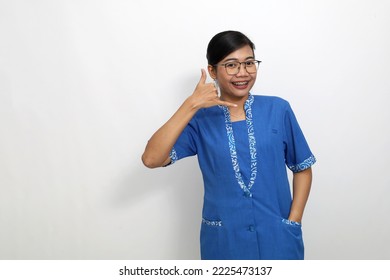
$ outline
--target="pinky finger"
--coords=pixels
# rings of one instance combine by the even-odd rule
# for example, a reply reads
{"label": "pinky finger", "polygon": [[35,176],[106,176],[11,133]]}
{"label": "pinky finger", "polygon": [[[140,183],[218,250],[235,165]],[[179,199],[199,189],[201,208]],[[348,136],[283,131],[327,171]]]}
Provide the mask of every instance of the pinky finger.
{"label": "pinky finger", "polygon": [[227,102],[225,101],[219,100],[219,105],[230,107],[237,107],[238,105],[234,103]]}

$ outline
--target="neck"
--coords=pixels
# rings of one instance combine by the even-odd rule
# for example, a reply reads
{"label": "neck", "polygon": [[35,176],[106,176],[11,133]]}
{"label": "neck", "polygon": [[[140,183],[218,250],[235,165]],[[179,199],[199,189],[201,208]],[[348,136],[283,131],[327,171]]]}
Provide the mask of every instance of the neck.
{"label": "neck", "polygon": [[[249,93],[247,95],[238,97],[236,96],[232,96],[226,95],[222,93],[221,96],[221,100],[229,102],[236,104],[237,104],[237,107],[233,108],[233,112],[234,111],[238,111],[242,110],[247,99],[248,99]],[[231,108],[232,110],[232,107],[230,107]]]}
{"label": "neck", "polygon": [[232,98],[230,97],[226,98],[226,97],[222,95],[221,99],[225,101],[226,101],[237,104],[239,106],[235,107],[229,107],[229,109],[231,120],[232,122],[237,121],[245,120],[246,116],[245,115],[244,105],[248,97],[248,95],[241,97]]}

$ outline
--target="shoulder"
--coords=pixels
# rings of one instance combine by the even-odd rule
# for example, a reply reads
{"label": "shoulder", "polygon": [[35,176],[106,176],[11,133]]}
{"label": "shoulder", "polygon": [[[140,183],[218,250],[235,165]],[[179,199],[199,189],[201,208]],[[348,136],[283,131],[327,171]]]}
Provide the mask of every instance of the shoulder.
{"label": "shoulder", "polygon": [[282,98],[277,96],[259,95],[253,95],[254,97],[254,102],[255,106],[259,106],[276,107],[283,109],[290,107],[289,102],[286,100]]}
{"label": "shoulder", "polygon": [[193,123],[197,123],[206,122],[212,120],[221,116],[222,112],[221,108],[218,107],[220,106],[214,106],[212,107],[199,109],[192,119],[191,122]]}
{"label": "shoulder", "polygon": [[211,106],[213,107],[203,108],[199,109],[195,115],[195,117],[199,118],[203,118],[207,116],[208,117],[215,115],[217,115],[221,114],[222,110],[220,107],[221,106]]}

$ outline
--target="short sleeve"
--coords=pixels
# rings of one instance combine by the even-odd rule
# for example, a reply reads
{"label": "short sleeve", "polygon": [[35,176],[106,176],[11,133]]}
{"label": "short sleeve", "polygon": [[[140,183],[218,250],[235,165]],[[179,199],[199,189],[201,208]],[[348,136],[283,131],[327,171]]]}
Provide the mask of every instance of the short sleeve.
{"label": "short sleeve", "polygon": [[193,156],[197,154],[196,143],[197,136],[197,132],[195,122],[194,120],[190,120],[192,121],[188,124],[180,135],[173,147],[170,153],[171,162],[169,165],[174,163],[178,160],[182,159],[186,157]]}
{"label": "short sleeve", "polygon": [[284,136],[285,158],[286,164],[289,169],[294,172],[299,172],[309,168],[316,162],[316,160],[310,149],[302,131],[292,110],[289,104],[287,102],[284,119]]}

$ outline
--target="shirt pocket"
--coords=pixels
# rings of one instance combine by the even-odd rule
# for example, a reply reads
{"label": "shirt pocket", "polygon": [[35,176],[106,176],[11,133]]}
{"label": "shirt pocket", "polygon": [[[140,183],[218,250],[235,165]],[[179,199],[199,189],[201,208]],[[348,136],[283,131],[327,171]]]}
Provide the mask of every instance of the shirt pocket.
{"label": "shirt pocket", "polygon": [[302,232],[302,227],[301,223],[296,222],[286,219],[282,218],[280,221],[281,230],[280,228],[279,245],[283,253],[280,259],[304,259],[304,248]]}
{"label": "shirt pocket", "polygon": [[301,227],[301,223],[293,221],[286,219],[283,218],[282,221],[283,223],[288,225],[297,227]]}

